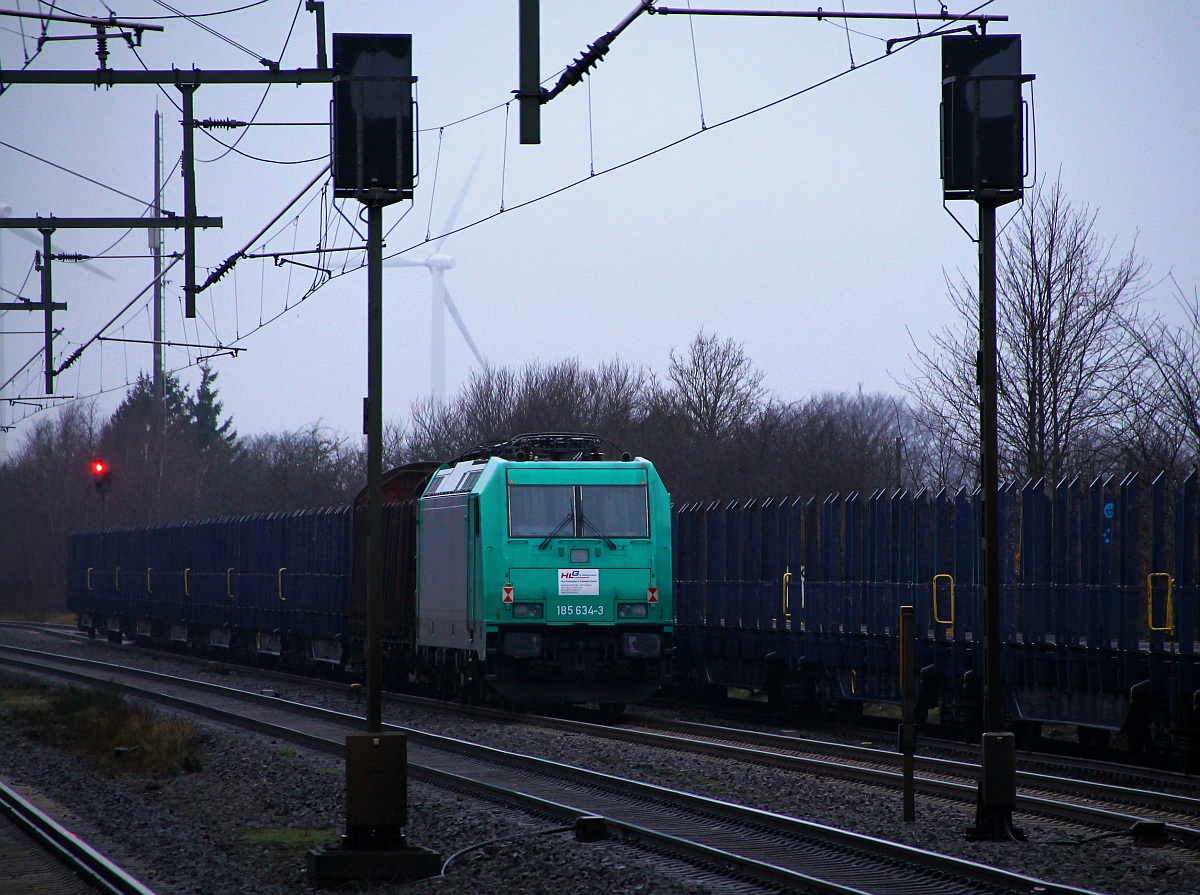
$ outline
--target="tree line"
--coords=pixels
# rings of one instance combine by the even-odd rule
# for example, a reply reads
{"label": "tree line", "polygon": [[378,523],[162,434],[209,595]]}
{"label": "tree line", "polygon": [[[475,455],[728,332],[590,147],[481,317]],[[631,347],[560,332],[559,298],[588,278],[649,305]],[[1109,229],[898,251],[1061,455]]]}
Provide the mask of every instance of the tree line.
{"label": "tree line", "polygon": [[[978,425],[976,290],[968,276],[947,277],[947,291],[957,321],[914,344],[913,370],[895,393],[827,392],[789,401],[765,389],[764,376],[738,341],[701,330],[686,347],[671,352],[663,375],[617,358],[589,369],[575,360],[477,369],[448,403],[417,402],[406,420],[387,425],[384,465],[453,458],[471,447],[534,431],[593,432],[607,439],[615,456],[624,450],[654,460],[676,503],[753,497],[818,496],[836,492],[972,487],[977,479]],[[1121,255],[1097,233],[1095,213],[1069,203],[1059,184],[1038,184],[1000,240],[998,280],[1001,469],[1008,481],[1049,480],[1135,471],[1183,476],[1200,458],[1200,300],[1170,279],[1171,315],[1149,303],[1149,267],[1133,247]],[[76,403],[34,423],[19,449],[0,468],[0,614],[38,614],[63,604],[66,537],[73,530],[348,504],[365,483],[365,447],[320,421],[292,431],[239,437],[219,398],[216,371],[206,366],[193,393],[168,375],[163,400],[155,401],[152,380],[142,374],[109,419],[102,418],[94,403]],[[88,462],[106,456],[115,471],[112,491],[99,496],[89,480]]]}

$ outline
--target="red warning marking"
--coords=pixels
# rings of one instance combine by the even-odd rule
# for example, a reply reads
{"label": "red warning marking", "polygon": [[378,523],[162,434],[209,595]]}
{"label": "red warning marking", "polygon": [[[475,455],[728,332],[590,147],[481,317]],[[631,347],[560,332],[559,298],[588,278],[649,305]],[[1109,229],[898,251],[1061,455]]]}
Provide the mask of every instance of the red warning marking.
{"label": "red warning marking", "polygon": [[514,589],[512,585],[502,585],[503,603],[513,603],[514,601],[513,595]]}
{"label": "red warning marking", "polygon": [[655,587],[648,587],[647,594],[647,601],[650,603],[658,603],[658,587],[654,586]]}

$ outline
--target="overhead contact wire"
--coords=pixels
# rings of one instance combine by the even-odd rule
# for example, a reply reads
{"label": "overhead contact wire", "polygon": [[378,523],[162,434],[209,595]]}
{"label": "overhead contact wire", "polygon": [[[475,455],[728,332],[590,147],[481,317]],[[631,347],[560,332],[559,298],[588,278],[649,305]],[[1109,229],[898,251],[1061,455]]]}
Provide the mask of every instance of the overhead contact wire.
{"label": "overhead contact wire", "polygon": [[[268,83],[254,112],[240,135],[230,144],[226,144],[221,140],[208,134],[216,142],[220,145],[225,146],[225,151],[212,159],[197,159],[201,163],[212,163],[224,158],[231,152],[238,152],[237,147],[249,132],[249,127],[255,123],[270,92],[273,85]],[[300,11],[304,4],[303,0],[299,0],[290,26],[282,47],[277,58],[281,61],[290,42]]]}
{"label": "overhead contact wire", "polygon": [[258,54],[224,34],[199,21],[197,17],[192,16],[174,8],[163,0],[154,0],[155,3],[212,35],[264,64],[271,62],[264,56]]}
{"label": "overhead contact wire", "polygon": [[[704,130],[698,130],[606,168],[600,170],[594,176],[600,176],[617,171],[671,149],[715,129],[737,122],[795,99],[898,54],[908,48],[909,44],[870,59],[859,66],[843,70],[788,94],[717,122]],[[522,208],[563,193],[592,179],[593,174],[563,185],[506,209],[502,206],[500,210],[470,223],[438,235],[437,240],[476,227],[493,219],[501,213]],[[425,243],[419,242],[386,256],[390,259],[419,247]],[[959,19],[951,19],[931,31],[931,36],[954,24]],[[990,5],[995,0],[987,0],[964,15],[970,15]],[[507,151],[507,139],[504,145]]]}

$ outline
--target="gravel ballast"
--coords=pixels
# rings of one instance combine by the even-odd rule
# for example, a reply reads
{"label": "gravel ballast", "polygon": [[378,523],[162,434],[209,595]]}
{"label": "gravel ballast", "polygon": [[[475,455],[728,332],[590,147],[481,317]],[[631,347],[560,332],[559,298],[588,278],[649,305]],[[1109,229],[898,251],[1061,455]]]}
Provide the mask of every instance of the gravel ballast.
{"label": "gravel ballast", "polygon": [[[279,895],[313,890],[304,873],[306,849],[338,840],[344,813],[344,763],[339,759],[207,722],[197,721],[207,758],[200,772],[163,775],[125,774],[106,777],[79,758],[30,738],[30,732],[0,715],[0,777],[52,801],[51,812],[161,895]],[[457,719],[428,710],[386,707],[384,720],[707,795],[1001,867],[1032,876],[1113,895],[1200,892],[1200,859],[1175,848],[1137,848],[1127,836],[1071,845],[1057,844],[1087,832],[1016,819],[1030,840],[1024,843],[968,843],[963,833],[973,822],[973,807],[918,797],[916,824],[903,823],[900,793],[725,761],[641,747],[574,733]],[[493,842],[456,858],[444,876],[404,886],[375,886],[371,891],[423,893],[553,893],[557,895],[616,893],[694,893],[754,891],[753,887],[719,882],[699,871],[616,840],[580,844],[570,834],[536,835],[557,824],[412,781],[409,786],[408,841],[440,852],[443,858],[474,845]],[[222,683],[254,690],[274,688],[287,698],[353,711],[351,699],[301,685],[289,686],[238,671],[221,677]],[[92,643],[64,644],[43,635],[3,630],[0,642],[98,657]],[[171,674],[170,662],[140,656],[140,662]],[[132,665],[136,653],[125,649],[118,660]],[[524,832],[522,838],[493,841]]]}

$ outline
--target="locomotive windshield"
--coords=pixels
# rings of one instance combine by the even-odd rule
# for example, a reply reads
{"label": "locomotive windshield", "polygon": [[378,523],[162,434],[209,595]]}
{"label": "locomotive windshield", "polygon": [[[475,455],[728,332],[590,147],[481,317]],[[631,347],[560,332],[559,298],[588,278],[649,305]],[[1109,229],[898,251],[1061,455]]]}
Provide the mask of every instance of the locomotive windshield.
{"label": "locomotive windshield", "polygon": [[574,517],[574,487],[565,485],[509,485],[510,537],[544,537],[557,530],[567,536],[572,536],[575,529],[567,522]]}
{"label": "locomotive windshield", "polygon": [[649,538],[648,494],[646,485],[538,485],[509,483],[509,537],[558,537]]}
{"label": "locomotive windshield", "polygon": [[582,498],[582,511],[591,527],[609,537],[644,538],[649,536],[648,519],[647,488],[643,485],[598,485],[594,486],[581,486]]}

